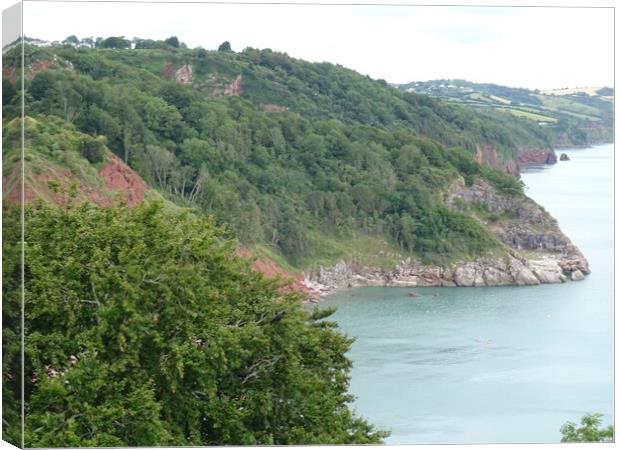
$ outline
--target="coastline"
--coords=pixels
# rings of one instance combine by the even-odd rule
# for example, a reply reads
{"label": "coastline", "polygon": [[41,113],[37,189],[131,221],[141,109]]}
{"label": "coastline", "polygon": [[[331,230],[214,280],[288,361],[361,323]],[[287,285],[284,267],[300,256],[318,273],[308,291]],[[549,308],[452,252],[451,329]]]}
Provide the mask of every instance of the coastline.
{"label": "coastline", "polygon": [[470,261],[459,262],[448,266],[426,265],[409,258],[392,269],[360,266],[353,261],[342,261],[331,267],[321,267],[316,271],[304,273],[304,283],[311,295],[306,303],[316,303],[322,298],[335,292],[355,287],[400,287],[405,288],[428,287],[444,287],[449,288],[470,287],[517,286],[528,286],[569,282],[583,280],[590,271],[587,261],[575,247],[575,252],[561,255],[546,254],[534,259],[526,259],[515,253],[502,257],[480,258]]}
{"label": "coastline", "polygon": [[369,286],[378,287],[461,287],[520,286],[559,283],[583,280],[590,272],[588,261],[581,252],[560,229],[557,221],[542,207],[526,196],[514,197],[504,195],[482,180],[477,180],[468,187],[461,177],[444,194],[445,203],[454,211],[462,211],[475,205],[483,205],[488,211],[498,214],[510,213],[511,218],[499,221],[479,220],[497,239],[501,247],[499,255],[484,255],[443,265],[426,265],[413,257],[407,258],[392,268],[370,267],[361,265],[354,260],[345,258],[328,267],[323,266],[303,272],[303,283],[311,297],[307,302],[316,302],[335,291],[348,288]]}

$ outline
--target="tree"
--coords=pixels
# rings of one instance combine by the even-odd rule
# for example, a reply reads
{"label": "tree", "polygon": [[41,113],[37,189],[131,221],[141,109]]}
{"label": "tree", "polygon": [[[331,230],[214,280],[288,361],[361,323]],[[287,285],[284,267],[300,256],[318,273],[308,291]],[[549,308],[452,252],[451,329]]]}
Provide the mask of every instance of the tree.
{"label": "tree", "polygon": [[95,42],[93,38],[91,37],[86,37],[81,40],[81,45],[90,48],[94,48],[95,44]]}
{"label": "tree", "polygon": [[[143,203],[133,208],[117,205],[100,208],[89,204],[69,203],[59,207],[41,204],[26,206],[26,292],[28,304],[25,319],[26,338],[25,359],[26,445],[30,447],[94,447],[99,446],[345,444],[379,443],[386,435],[353,414],[348,406],[352,398],[347,392],[351,362],[344,356],[353,341],[338,332],[334,323],[322,321],[330,314],[309,311],[301,306],[299,293],[280,291],[281,282],[267,279],[251,269],[249,262],[234,255],[236,244],[210,219],[181,209],[165,207],[162,202]],[[20,207],[4,209],[3,293],[6,299],[20,298],[19,225]],[[20,326],[17,302],[3,302],[3,319],[8,331]],[[19,345],[4,347],[3,368],[18,368],[20,363]],[[12,406],[20,394],[3,384],[5,405]]]}
{"label": "tree", "polygon": [[80,141],[79,148],[80,152],[82,156],[86,158],[89,162],[94,163],[98,163],[104,160],[105,150],[104,144],[100,141],[94,138],[89,137],[85,137]]}
{"label": "tree", "polygon": [[80,40],[74,35],[70,35],[72,36],[69,36],[62,41],[63,44],[68,45],[77,46],[80,44]]}
{"label": "tree", "polygon": [[99,46],[103,48],[107,48],[124,49],[131,47],[131,41],[128,40],[121,36],[122,37],[110,37],[105,39],[100,42]]}
{"label": "tree", "polygon": [[225,41],[218,47],[218,51],[223,52],[230,52],[232,51],[230,42],[229,41]]}
{"label": "tree", "polygon": [[176,36],[172,36],[165,40],[164,42],[170,46],[175,48],[179,48],[180,43],[178,38]]}
{"label": "tree", "polygon": [[574,422],[567,422],[562,426],[560,430],[563,436],[560,442],[613,442],[614,430],[613,424],[603,428],[599,428],[602,422],[603,413],[595,413],[593,414],[587,414],[582,417],[581,422],[582,426],[578,428]]}

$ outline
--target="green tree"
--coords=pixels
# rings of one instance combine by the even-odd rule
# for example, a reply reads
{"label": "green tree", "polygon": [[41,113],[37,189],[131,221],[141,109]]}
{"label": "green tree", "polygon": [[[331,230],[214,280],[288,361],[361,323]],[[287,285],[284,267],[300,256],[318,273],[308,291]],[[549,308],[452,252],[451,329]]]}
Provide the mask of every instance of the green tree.
{"label": "green tree", "polygon": [[581,420],[581,428],[573,422],[567,422],[562,426],[560,430],[563,436],[560,442],[613,442],[614,430],[613,424],[603,428],[600,428],[602,421],[603,414],[597,413],[584,415]]}
{"label": "green tree", "polygon": [[[235,256],[235,243],[210,219],[194,215],[187,210],[170,210],[157,201],[132,208],[116,205],[100,208],[88,204],[57,207],[40,204],[26,206],[26,317],[25,374],[26,446],[35,447],[200,445],[323,444],[378,443],[386,436],[350,412],[351,397],[347,392],[351,362],[344,356],[351,344],[324,315],[301,308],[299,293],[282,293],[280,281],[268,280],[251,269],[248,261]],[[3,215],[5,254],[19,255],[19,226],[20,208],[8,208]],[[3,295],[7,298],[19,298],[20,281],[19,258],[3,259]],[[3,319],[10,330],[19,325],[19,309],[11,302],[4,302]],[[3,367],[19,367],[20,353],[17,346],[5,347]],[[9,406],[19,393],[6,388],[3,401]]]}
{"label": "green tree", "polygon": [[72,36],[69,36],[62,41],[63,44],[68,45],[77,46],[80,44],[80,40],[74,35],[70,35]]}
{"label": "green tree", "polygon": [[99,44],[100,47],[105,48],[110,48],[121,49],[130,48],[131,44],[131,41],[126,39],[123,37],[109,37],[102,40]]}
{"label": "green tree", "polygon": [[85,137],[80,141],[79,148],[81,155],[86,158],[89,162],[94,163],[98,163],[104,160],[105,150],[105,145],[99,140],[89,137]]}
{"label": "green tree", "polygon": [[225,41],[218,47],[218,51],[223,52],[231,52],[232,50],[231,45],[229,41]]}
{"label": "green tree", "polygon": [[170,46],[175,48],[179,48],[180,44],[179,40],[175,35],[164,40],[164,42]]}

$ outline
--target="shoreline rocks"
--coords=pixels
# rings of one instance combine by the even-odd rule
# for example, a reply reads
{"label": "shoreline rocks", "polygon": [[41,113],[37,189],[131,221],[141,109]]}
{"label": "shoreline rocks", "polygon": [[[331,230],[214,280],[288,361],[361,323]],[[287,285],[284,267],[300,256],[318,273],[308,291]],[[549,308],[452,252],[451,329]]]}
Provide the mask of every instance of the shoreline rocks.
{"label": "shoreline rocks", "polygon": [[536,259],[525,259],[510,254],[505,258],[479,258],[475,260],[455,263],[446,267],[424,265],[418,261],[409,258],[391,270],[377,267],[361,267],[352,261],[341,261],[333,267],[320,267],[317,271],[304,273],[306,287],[310,288],[315,296],[322,297],[338,290],[359,287],[480,287],[503,286],[527,286],[560,283],[583,280],[590,271],[586,260],[582,256],[572,255],[556,255],[548,254]]}

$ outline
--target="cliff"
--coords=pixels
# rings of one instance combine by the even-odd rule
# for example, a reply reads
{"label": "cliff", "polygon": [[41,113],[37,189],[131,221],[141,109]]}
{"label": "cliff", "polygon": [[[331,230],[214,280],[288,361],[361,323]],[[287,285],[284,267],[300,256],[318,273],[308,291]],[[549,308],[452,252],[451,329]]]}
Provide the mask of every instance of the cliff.
{"label": "cliff", "polygon": [[458,261],[444,265],[428,265],[415,258],[407,258],[392,268],[368,267],[351,260],[344,260],[331,267],[321,267],[305,274],[307,282],[318,294],[325,294],[340,288],[364,286],[415,287],[440,286],[447,287],[467,287],[517,285],[533,285],[581,280],[590,272],[587,260],[578,249],[560,230],[556,220],[532,200],[524,196],[508,196],[501,193],[480,178],[468,187],[460,177],[445,194],[445,201],[452,210],[476,214],[480,221],[502,244],[502,252],[469,260]]}

